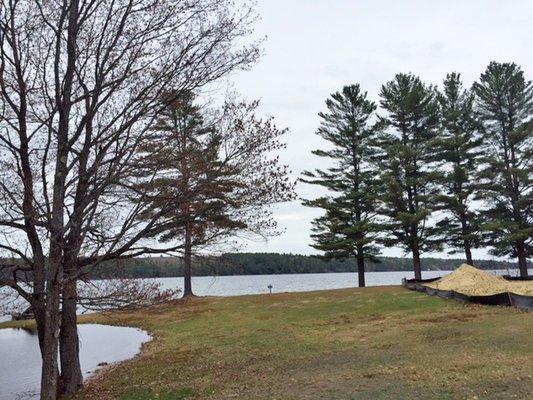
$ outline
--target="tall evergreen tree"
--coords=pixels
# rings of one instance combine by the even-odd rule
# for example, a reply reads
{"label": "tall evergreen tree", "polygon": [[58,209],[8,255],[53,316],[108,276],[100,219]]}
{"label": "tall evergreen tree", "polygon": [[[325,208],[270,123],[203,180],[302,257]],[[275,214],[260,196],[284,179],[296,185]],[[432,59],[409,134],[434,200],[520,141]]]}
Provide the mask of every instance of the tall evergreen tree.
{"label": "tall evergreen tree", "polygon": [[513,257],[517,257],[521,276],[527,276],[527,260],[533,253],[533,131],[532,127],[533,105],[533,83],[525,79],[524,74],[520,67],[513,63],[503,63],[491,62],[474,87],[477,97],[477,112],[483,123],[483,137],[486,147],[483,167],[479,177],[485,182],[478,196],[486,202],[487,208],[484,212],[487,221],[488,243],[492,248],[492,253],[499,256],[509,255]]}
{"label": "tall evergreen tree", "polygon": [[324,252],[323,257],[328,259],[339,258],[356,258],[359,286],[365,286],[365,260],[374,260],[378,248],[374,245],[378,231],[377,214],[377,174],[369,162],[376,154],[375,142],[377,130],[370,124],[377,105],[367,99],[367,95],[358,84],[344,87],[342,91],[333,94],[326,102],[327,113],[318,113],[322,121],[317,134],[332,145],[331,150],[315,150],[312,154],[330,159],[335,164],[326,170],[305,171],[301,180],[308,183],[321,186],[336,195],[326,196],[303,202],[307,206],[325,209],[325,214],[313,221],[313,247]]}
{"label": "tall evergreen tree", "polygon": [[[275,203],[294,199],[293,185],[288,178],[288,170],[272,153],[285,146],[278,140],[287,131],[278,129],[271,118],[263,119],[255,116],[259,103],[227,102],[220,112],[213,112],[213,121],[207,123],[204,117],[207,113],[194,104],[194,96],[188,92],[180,96],[175,95],[163,97],[161,105],[164,109],[153,127],[149,143],[142,149],[138,162],[144,166],[144,175],[148,177],[141,183],[149,188],[151,205],[145,216],[151,217],[169,204],[177,204],[173,210],[160,218],[161,226],[154,234],[161,242],[175,241],[182,243],[184,266],[184,296],[192,296],[192,260],[194,253],[209,250],[218,250],[228,244],[228,239],[238,233],[264,237],[272,236],[278,233],[276,222],[269,207]],[[152,178],[152,171],[158,171],[157,177]]]}
{"label": "tall evergreen tree", "polygon": [[208,172],[217,169],[218,143],[213,127],[206,123],[198,106],[194,104],[194,94],[187,93],[177,96],[172,93],[163,95],[161,101],[163,109],[151,131],[150,139],[142,150],[147,154],[141,161],[147,165],[162,166],[164,173],[149,182],[158,192],[153,197],[153,208],[158,209],[171,200],[178,199],[176,208],[170,216],[165,232],[161,237],[162,242],[179,237],[183,242],[184,282],[184,296],[192,296],[192,267],[193,247],[198,239],[198,232],[202,232],[206,219],[217,219],[218,207],[206,207],[206,189],[213,183],[208,181]]}
{"label": "tall evergreen tree", "polygon": [[416,279],[421,279],[420,252],[436,248],[435,229],[428,226],[428,218],[435,205],[436,195],[435,175],[432,169],[436,158],[435,140],[438,128],[439,116],[435,90],[421,82],[419,78],[411,74],[400,73],[391,81],[381,87],[381,105],[388,113],[386,117],[382,117],[383,131],[381,138],[381,146],[386,153],[381,159],[379,166],[382,171],[383,192],[382,197],[384,204],[382,212],[388,219],[387,232],[384,243],[390,246],[399,245],[412,253],[413,267]]}
{"label": "tall evergreen tree", "polygon": [[464,89],[459,73],[451,73],[445,77],[443,91],[438,93],[441,117],[440,133],[436,144],[439,158],[442,162],[440,182],[442,186],[442,193],[438,198],[440,205],[445,212],[444,218],[437,222],[443,241],[450,250],[450,254],[463,251],[468,264],[473,265],[472,249],[480,244],[479,225],[479,216],[471,205],[477,186],[477,179],[476,174],[480,156],[482,139],[479,133],[480,125],[474,113],[474,102],[475,96],[473,91]]}

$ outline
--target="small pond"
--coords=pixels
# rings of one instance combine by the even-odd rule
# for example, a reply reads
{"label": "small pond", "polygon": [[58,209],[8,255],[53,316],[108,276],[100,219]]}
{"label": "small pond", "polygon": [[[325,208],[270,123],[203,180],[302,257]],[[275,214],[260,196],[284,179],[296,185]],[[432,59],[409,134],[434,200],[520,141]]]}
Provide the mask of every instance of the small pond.
{"label": "small pond", "polygon": [[[39,350],[37,334],[34,330],[16,329],[0,329],[0,400],[33,399],[38,398],[38,392],[40,381],[41,360]],[[122,361],[131,358],[139,352],[142,343],[149,341],[151,337],[144,331],[133,328],[91,324],[83,324],[78,326],[80,341],[80,356],[83,374],[86,378],[97,369],[100,363],[112,363]]]}

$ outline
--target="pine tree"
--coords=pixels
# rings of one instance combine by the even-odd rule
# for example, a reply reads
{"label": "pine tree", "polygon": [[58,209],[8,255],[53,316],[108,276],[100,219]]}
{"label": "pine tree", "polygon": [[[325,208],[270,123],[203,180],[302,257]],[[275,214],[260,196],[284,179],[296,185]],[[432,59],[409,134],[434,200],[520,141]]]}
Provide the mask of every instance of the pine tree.
{"label": "pine tree", "polygon": [[479,133],[480,125],[474,113],[474,102],[475,96],[473,91],[464,89],[459,73],[452,73],[447,75],[444,81],[444,90],[438,93],[441,117],[440,133],[436,143],[438,156],[442,160],[440,182],[443,190],[438,199],[440,206],[445,212],[445,217],[436,223],[442,236],[442,240],[447,247],[451,248],[450,254],[463,251],[468,264],[473,265],[472,248],[480,245],[479,222],[479,216],[472,206],[472,202],[477,186],[477,179],[476,174],[480,156],[482,139]]}
{"label": "pine tree", "polygon": [[[151,206],[146,216],[151,217],[169,204],[177,204],[173,211],[160,217],[161,228],[154,234],[162,242],[176,241],[182,243],[184,264],[184,296],[192,296],[192,254],[209,250],[218,250],[226,245],[230,237],[240,233],[252,236],[268,237],[278,234],[277,226],[269,207],[276,203],[294,199],[293,185],[288,178],[288,168],[271,154],[285,146],[278,139],[287,131],[278,129],[274,124],[272,118],[260,119],[255,114],[260,103],[227,102],[221,111],[214,113],[209,124],[203,116],[208,113],[194,104],[194,95],[186,93],[169,102],[163,98],[161,104],[164,109],[153,127],[150,141],[142,147],[139,161],[146,171],[143,185],[148,186],[151,197]],[[152,170],[160,172],[155,178],[150,177]]]}
{"label": "pine tree", "polygon": [[[168,219],[167,228],[160,238],[162,242],[180,238],[183,242],[184,280],[184,296],[192,296],[192,266],[193,248],[198,236],[205,228],[205,220],[217,219],[218,208],[215,203],[206,208],[205,190],[213,183],[208,181],[207,172],[216,168],[218,143],[213,127],[206,123],[200,110],[194,103],[194,94],[185,93],[177,97],[170,93],[161,99],[163,109],[151,130],[150,141],[142,148],[148,155],[142,162],[159,167],[165,172],[150,182],[157,193],[152,200],[154,212],[170,200],[178,199],[176,209]],[[173,99],[168,102],[166,98]]]}
{"label": "pine tree", "polygon": [[483,123],[483,138],[486,145],[484,163],[479,177],[484,183],[478,197],[485,202],[487,207],[483,214],[486,218],[487,242],[492,248],[492,253],[498,256],[508,255],[517,257],[521,276],[528,276],[527,260],[533,253],[533,132],[532,128],[533,102],[533,83],[525,79],[524,74],[520,67],[513,63],[503,63],[491,62],[474,87],[478,99],[476,110]]}
{"label": "pine tree", "polygon": [[388,218],[387,227],[387,235],[384,240],[384,244],[390,246],[399,245],[412,253],[413,267],[416,279],[421,279],[420,255],[422,251],[436,249],[435,229],[428,226],[428,219],[435,205],[437,190],[435,183],[435,174],[433,168],[436,156],[435,141],[439,124],[438,106],[434,89],[422,83],[419,78],[411,74],[397,74],[394,79],[381,87],[381,105],[389,114],[381,118],[383,129],[380,142],[386,154],[382,157],[379,166],[382,171],[383,192],[382,197],[384,204],[382,214]]}
{"label": "pine tree", "polygon": [[318,113],[322,121],[317,134],[332,145],[331,150],[315,150],[312,154],[330,159],[335,165],[325,170],[305,171],[301,180],[307,183],[322,186],[335,196],[326,196],[303,202],[307,206],[325,209],[325,214],[313,221],[312,236],[314,243],[313,247],[323,252],[323,257],[327,259],[341,258],[356,258],[359,286],[365,286],[365,259],[374,261],[377,250],[375,243],[378,227],[376,211],[378,198],[377,189],[377,175],[370,162],[377,150],[374,146],[377,130],[370,124],[377,105],[367,99],[367,93],[361,91],[360,85],[344,86],[342,91],[334,94],[326,101],[327,113]]}

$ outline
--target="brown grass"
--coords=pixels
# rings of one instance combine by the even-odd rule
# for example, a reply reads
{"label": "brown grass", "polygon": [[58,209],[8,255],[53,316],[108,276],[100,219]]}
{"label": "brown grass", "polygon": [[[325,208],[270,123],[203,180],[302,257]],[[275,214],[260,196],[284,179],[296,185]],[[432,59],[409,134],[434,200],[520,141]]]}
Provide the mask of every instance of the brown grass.
{"label": "brown grass", "polygon": [[411,399],[525,399],[532,394],[533,336],[533,319],[531,313],[514,309],[464,305],[407,291],[398,287],[373,288],[226,298],[200,298],[132,314],[122,313],[96,317],[102,322],[139,326],[153,332],[155,339],[144,348],[140,356],[103,373],[90,383],[80,398],[93,399]]}

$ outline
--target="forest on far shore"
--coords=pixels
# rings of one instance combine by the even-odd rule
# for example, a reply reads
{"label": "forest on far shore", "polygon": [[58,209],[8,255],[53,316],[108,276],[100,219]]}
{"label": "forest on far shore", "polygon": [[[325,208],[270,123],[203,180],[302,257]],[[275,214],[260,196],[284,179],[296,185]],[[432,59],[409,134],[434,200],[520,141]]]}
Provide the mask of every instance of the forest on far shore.
{"label": "forest on far shore", "polygon": [[[194,276],[225,275],[293,274],[300,273],[355,272],[356,266],[353,260],[332,260],[328,261],[315,256],[292,254],[266,253],[227,253],[217,257],[197,257],[193,262]],[[90,278],[108,278],[115,277],[142,278],[179,277],[183,276],[183,262],[181,258],[167,257],[144,257],[103,264],[91,274]],[[379,257],[380,262],[367,262],[367,272],[384,271],[412,271],[412,262],[411,258],[393,257]],[[460,265],[465,260],[452,258],[443,259],[439,258],[422,258],[422,270],[452,270]],[[516,263],[492,260],[480,260],[475,262],[476,267],[484,269],[505,269],[513,270],[517,268]]]}

